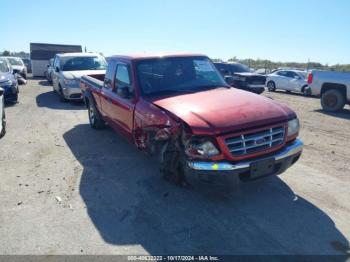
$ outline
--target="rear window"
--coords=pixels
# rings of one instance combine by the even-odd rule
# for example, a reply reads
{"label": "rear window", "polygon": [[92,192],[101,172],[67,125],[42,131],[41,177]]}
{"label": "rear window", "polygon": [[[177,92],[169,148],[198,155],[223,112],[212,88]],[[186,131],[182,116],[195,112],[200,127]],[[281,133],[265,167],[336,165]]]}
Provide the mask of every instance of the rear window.
{"label": "rear window", "polygon": [[10,69],[6,61],[2,60],[0,60],[0,72],[2,73],[6,73],[10,71]]}

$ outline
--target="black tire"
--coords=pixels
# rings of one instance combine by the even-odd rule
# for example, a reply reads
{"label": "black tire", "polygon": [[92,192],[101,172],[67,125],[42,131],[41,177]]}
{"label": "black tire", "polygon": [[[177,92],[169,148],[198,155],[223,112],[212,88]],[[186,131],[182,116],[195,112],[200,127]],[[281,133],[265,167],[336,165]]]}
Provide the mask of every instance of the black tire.
{"label": "black tire", "polygon": [[67,102],[68,101],[64,96],[63,91],[61,86],[59,84],[59,90],[58,94],[61,102]]}
{"label": "black tire", "polygon": [[329,112],[336,112],[341,110],[344,108],[346,101],[345,96],[338,90],[334,89],[330,89],[323,93],[321,97],[321,105],[324,111]]}
{"label": "black tire", "polygon": [[6,133],[6,122],[5,111],[3,108],[3,113],[0,121],[2,121],[2,130],[0,130],[0,138],[2,138]]}
{"label": "black tire", "polygon": [[163,174],[163,178],[176,185],[179,186],[187,187],[188,185],[185,175],[185,168],[184,153],[182,153],[174,144],[170,144],[164,154],[164,158],[161,169],[161,173]]}
{"label": "black tire", "polygon": [[19,93],[18,91],[15,95],[14,103],[17,103],[18,101],[18,93]]}
{"label": "black tire", "polygon": [[311,92],[310,87],[309,89],[307,85],[306,85],[302,87],[302,91],[301,89],[303,95],[306,96],[310,96],[311,94]]}
{"label": "black tire", "polygon": [[94,101],[91,99],[90,99],[87,106],[88,108],[88,113],[90,126],[95,129],[102,129],[106,127],[106,123],[105,122],[102,118],[95,105]]}
{"label": "black tire", "polygon": [[268,91],[274,92],[275,90],[276,92],[276,86],[274,81],[269,81],[267,84]]}

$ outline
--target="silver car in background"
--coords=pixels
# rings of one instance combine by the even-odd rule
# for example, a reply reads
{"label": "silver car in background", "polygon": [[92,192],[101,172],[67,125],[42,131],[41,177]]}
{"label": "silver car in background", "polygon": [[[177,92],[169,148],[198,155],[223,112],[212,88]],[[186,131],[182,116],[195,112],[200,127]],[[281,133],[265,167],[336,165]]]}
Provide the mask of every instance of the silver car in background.
{"label": "silver car in background", "polygon": [[85,75],[98,74],[105,74],[107,63],[104,57],[99,54],[95,53],[65,53],[63,54],[57,54],[54,59],[53,66],[54,69],[52,73],[52,82],[54,91],[59,95],[61,101],[74,100],[82,100],[81,91],[79,86],[80,82],[80,78]]}
{"label": "silver car in background", "polygon": [[52,84],[52,74],[54,70],[53,64],[54,60],[52,57],[49,61],[49,64],[47,66],[47,70],[45,72],[45,76],[49,83]]}
{"label": "silver car in background", "polygon": [[22,59],[18,57],[11,57],[7,56],[9,57],[5,57],[10,64],[13,69],[17,71],[19,75],[25,79],[27,79],[27,69]]}
{"label": "silver car in background", "polygon": [[266,84],[269,91],[284,90],[288,92],[296,92],[301,93],[305,95],[310,95],[311,93],[307,83],[307,72],[300,70],[279,70],[267,75]]}

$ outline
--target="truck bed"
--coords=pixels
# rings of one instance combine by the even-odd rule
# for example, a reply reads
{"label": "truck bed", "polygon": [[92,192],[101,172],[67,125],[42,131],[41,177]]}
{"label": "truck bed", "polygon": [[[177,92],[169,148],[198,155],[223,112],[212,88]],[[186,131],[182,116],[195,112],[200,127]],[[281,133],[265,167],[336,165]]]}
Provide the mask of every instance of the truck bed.
{"label": "truck bed", "polygon": [[81,80],[81,87],[84,91],[86,89],[87,85],[93,87],[95,87],[101,89],[103,85],[105,74],[94,74],[92,75],[87,75],[82,77]]}

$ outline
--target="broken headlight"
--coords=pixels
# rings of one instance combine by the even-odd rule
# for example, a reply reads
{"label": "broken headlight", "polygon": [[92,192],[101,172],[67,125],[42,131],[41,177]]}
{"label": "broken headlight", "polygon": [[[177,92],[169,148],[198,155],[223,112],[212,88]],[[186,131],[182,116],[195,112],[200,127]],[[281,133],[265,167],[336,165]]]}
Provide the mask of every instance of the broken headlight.
{"label": "broken headlight", "polygon": [[213,142],[208,139],[199,139],[193,138],[187,143],[185,151],[187,156],[191,157],[204,158],[209,158],[214,156],[220,154],[220,152]]}

